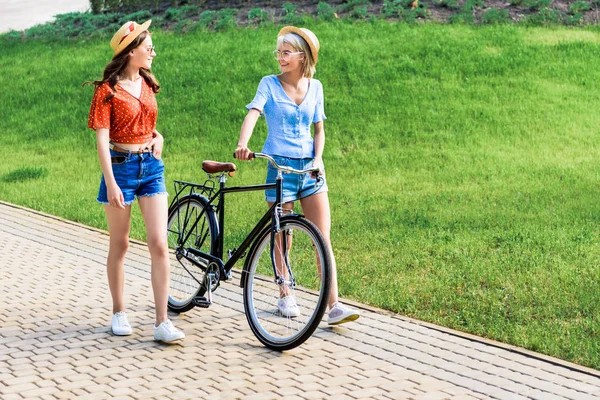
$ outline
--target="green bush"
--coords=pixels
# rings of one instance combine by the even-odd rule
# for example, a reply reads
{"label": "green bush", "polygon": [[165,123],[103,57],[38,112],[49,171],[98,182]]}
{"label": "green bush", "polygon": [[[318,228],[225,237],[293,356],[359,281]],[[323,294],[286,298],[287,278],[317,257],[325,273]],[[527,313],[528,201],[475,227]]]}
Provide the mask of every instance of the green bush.
{"label": "green bush", "polygon": [[267,11],[265,11],[260,8],[252,8],[248,13],[248,18],[249,22],[256,24],[262,24],[268,21],[268,19],[269,15]]}
{"label": "green bush", "polygon": [[210,10],[206,10],[200,14],[198,23],[196,24],[203,28],[208,28],[212,24],[216,17],[216,11]]}
{"label": "green bush", "polygon": [[284,24],[289,25],[294,25],[298,24],[301,20],[301,18],[296,15],[297,7],[297,6],[291,3],[287,2],[282,5],[283,9],[283,16],[280,21]]}
{"label": "green bush", "polygon": [[368,13],[368,9],[365,5],[360,7],[355,7],[350,13],[350,17],[356,19],[364,19],[367,17]]}
{"label": "green bush", "polygon": [[523,2],[523,6],[533,11],[539,11],[545,8],[549,8],[550,4],[551,4],[552,0],[524,0]]}
{"label": "green bush", "polygon": [[585,12],[590,10],[591,8],[591,4],[587,2],[583,1],[578,1],[569,5],[569,13],[572,15]]}
{"label": "green bush", "polygon": [[338,10],[341,12],[350,12],[356,8],[359,7],[370,6],[371,4],[372,3],[368,0],[350,0],[338,6]]}
{"label": "green bush", "polygon": [[583,13],[577,12],[575,13],[570,15],[563,19],[563,22],[567,25],[578,25],[582,23],[583,21]]}
{"label": "green bush", "polygon": [[380,10],[380,17],[387,18],[398,17],[403,7],[401,0],[385,0]]}
{"label": "green bush", "polygon": [[562,22],[562,18],[560,12],[556,10],[549,9],[548,6],[540,9],[538,13],[530,15],[523,20],[526,25],[545,26],[558,24]]}
{"label": "green bush", "polygon": [[458,5],[458,0],[440,0],[438,3],[439,6],[454,10],[460,8],[459,3]]}
{"label": "green bush", "polygon": [[462,12],[455,14],[451,15],[449,18],[449,22],[452,24],[473,24],[475,20],[471,12],[467,12],[463,11]]}
{"label": "green bush", "polygon": [[317,18],[320,20],[327,21],[331,21],[336,18],[335,17],[335,11],[333,7],[328,3],[323,1],[318,3],[317,8]]}
{"label": "green bush", "polygon": [[105,10],[114,12],[118,12],[121,6],[121,1],[119,0],[104,0],[104,2]]}
{"label": "green bush", "polygon": [[98,14],[103,10],[104,6],[104,0],[90,0],[89,2],[92,13],[97,14]]}
{"label": "green bush", "polygon": [[481,8],[485,6],[485,4],[483,0],[466,0],[462,8],[464,12],[471,12],[477,8]]}
{"label": "green bush", "polygon": [[181,9],[175,8],[170,8],[168,9],[167,9],[164,15],[165,20],[170,21],[179,21],[184,15]]}
{"label": "green bush", "polygon": [[218,11],[216,15],[216,20],[214,26],[215,30],[221,31],[233,27],[235,27],[236,23],[236,17],[238,10],[231,8],[226,8]]}
{"label": "green bush", "polygon": [[491,8],[487,10],[482,14],[482,24],[501,24],[510,22],[508,10],[504,9]]}

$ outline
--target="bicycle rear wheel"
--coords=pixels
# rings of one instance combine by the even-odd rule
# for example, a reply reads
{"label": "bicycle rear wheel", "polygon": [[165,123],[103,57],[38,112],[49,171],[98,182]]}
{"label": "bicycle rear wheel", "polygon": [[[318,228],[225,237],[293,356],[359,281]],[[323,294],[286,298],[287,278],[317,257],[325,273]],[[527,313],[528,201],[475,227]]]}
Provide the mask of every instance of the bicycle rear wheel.
{"label": "bicycle rear wheel", "polygon": [[[280,222],[281,232],[277,234],[272,244],[270,227],[261,232],[251,249],[244,268],[244,308],[251,329],[258,339],[269,348],[281,351],[297,347],[309,338],[320,323],[326,308],[330,287],[331,274],[330,269],[330,255],[321,233],[311,222],[300,216],[295,215],[281,218]],[[272,246],[275,254],[275,269],[286,282],[276,281],[271,254]],[[283,297],[288,297],[288,304],[280,310],[279,304]]]}
{"label": "bicycle rear wheel", "polygon": [[206,206],[209,202],[205,197],[198,195],[191,195],[183,197],[169,209],[168,226],[168,238],[170,265],[170,274],[168,308],[174,312],[181,313],[191,309],[195,306],[193,299],[198,296],[202,296],[206,293],[205,274],[208,264],[207,260],[186,252],[187,249],[192,248],[211,255],[214,248],[218,229],[217,221],[214,211]]}

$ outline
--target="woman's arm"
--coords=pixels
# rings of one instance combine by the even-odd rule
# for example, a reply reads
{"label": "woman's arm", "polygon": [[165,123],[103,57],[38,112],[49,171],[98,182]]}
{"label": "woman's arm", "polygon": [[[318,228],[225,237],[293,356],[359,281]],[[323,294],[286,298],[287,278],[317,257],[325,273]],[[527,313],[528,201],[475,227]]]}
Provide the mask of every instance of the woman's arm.
{"label": "woman's arm", "polygon": [[109,205],[121,208],[125,208],[124,199],[123,195],[115,180],[112,168],[112,164],[109,146],[109,130],[105,128],[96,128],[97,147],[98,155],[105,182],[107,187],[107,194]]}
{"label": "woman's arm", "polygon": [[240,135],[235,153],[236,159],[245,160],[249,160],[249,156],[251,152],[247,147],[257,121],[260,116],[261,112],[255,108],[249,110],[248,114],[245,118],[241,128]]}
{"label": "woman's arm", "polygon": [[314,152],[315,158],[314,156],[313,166],[318,166],[321,170],[319,174],[322,174],[323,166],[323,162],[322,157],[324,149],[325,143],[325,138],[324,125],[323,121],[319,121],[314,124]]}
{"label": "woman's arm", "polygon": [[155,129],[153,133],[153,137],[151,141],[149,142],[148,146],[152,151],[153,154],[156,159],[160,159],[163,150],[164,142],[164,137]]}

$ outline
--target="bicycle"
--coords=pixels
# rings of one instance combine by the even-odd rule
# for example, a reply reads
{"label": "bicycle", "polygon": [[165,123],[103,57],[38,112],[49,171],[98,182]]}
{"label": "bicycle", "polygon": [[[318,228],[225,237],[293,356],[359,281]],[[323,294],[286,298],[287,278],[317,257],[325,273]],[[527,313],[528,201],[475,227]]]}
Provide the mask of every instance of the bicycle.
{"label": "bicycle", "polygon": [[[185,312],[195,307],[209,307],[212,303],[212,295],[221,282],[232,279],[231,271],[237,261],[245,257],[239,285],[243,288],[244,310],[251,330],[261,343],[272,349],[282,351],[297,347],[310,337],[321,321],[327,305],[331,279],[330,254],[321,233],[315,225],[299,214],[286,214],[282,207],[282,173],[318,173],[318,168],[298,170],[278,165],[273,158],[265,154],[253,153],[251,157],[267,159],[277,170],[276,183],[230,187],[226,186],[227,176],[232,177],[236,169],[235,164],[212,161],[203,161],[202,168],[208,175],[208,180],[203,184],[174,180],[176,194],[169,207],[168,231],[171,265],[168,309],[176,313]],[[223,261],[225,194],[261,190],[276,189],[276,200],[238,247],[228,251],[228,259]],[[296,308],[280,310],[278,302],[295,299]]]}

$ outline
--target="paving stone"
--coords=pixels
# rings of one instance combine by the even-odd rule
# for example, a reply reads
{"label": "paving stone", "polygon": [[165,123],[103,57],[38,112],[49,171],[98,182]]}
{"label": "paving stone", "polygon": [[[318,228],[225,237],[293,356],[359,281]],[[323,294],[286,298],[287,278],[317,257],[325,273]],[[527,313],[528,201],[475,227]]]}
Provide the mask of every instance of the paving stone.
{"label": "paving stone", "polygon": [[[172,317],[188,336],[181,345],[167,346],[152,341],[153,302],[150,281],[149,254],[143,243],[132,240],[125,264],[126,282],[125,296],[134,334],[128,337],[115,337],[110,332],[110,297],[105,275],[105,261],[108,239],[105,233],[0,202],[0,294],[7,300],[0,308],[0,399],[182,399],[186,398],[243,399],[278,399],[284,397],[304,399],[511,399],[600,399],[600,378],[566,366],[557,365],[513,351],[444,331],[401,316],[364,309],[357,323],[332,328],[323,323],[303,346],[287,352],[274,352],[261,345],[251,333],[243,313],[242,294],[237,270],[232,281],[223,283],[215,294],[215,303],[208,309],[198,309]],[[24,294],[36,308],[26,308],[17,299]]]}

